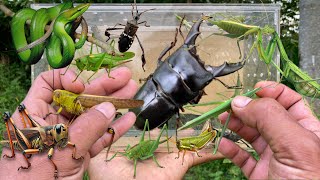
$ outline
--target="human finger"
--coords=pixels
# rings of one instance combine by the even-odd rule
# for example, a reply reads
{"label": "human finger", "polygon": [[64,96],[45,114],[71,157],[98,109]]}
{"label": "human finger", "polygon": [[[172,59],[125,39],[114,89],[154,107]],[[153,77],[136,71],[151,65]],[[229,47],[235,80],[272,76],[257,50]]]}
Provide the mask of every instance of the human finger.
{"label": "human finger", "polygon": [[[236,165],[240,168],[246,177],[251,177],[257,164],[257,162],[254,157],[252,157],[250,153],[240,147],[230,140],[223,138],[221,141],[218,149],[220,153],[222,153],[225,157],[229,159]],[[259,177],[267,177],[267,175],[268,171],[260,172],[260,173],[264,173],[266,175],[260,174],[261,176]]]}
{"label": "human finger", "polygon": [[127,113],[118,119],[108,127],[113,129],[115,133],[114,135],[113,142],[111,142],[112,138],[112,134],[105,132],[104,135],[99,138],[93,145],[89,152],[90,152],[90,156],[93,157],[97,155],[99,153],[105,148],[111,145],[111,143],[115,142],[116,141],[128,131],[133,125],[135,121],[136,117],[134,113],[130,112]]}
{"label": "human finger", "polygon": [[109,125],[112,121],[115,116],[115,110],[114,106],[110,103],[102,103],[90,109],[86,112],[80,115],[74,122],[70,127],[69,133],[70,141],[76,145],[77,150],[77,154],[82,155],[86,154],[92,146],[99,138],[103,136],[107,129]]}
{"label": "human finger", "polygon": [[[250,143],[255,150],[259,155],[263,152],[267,145],[267,144],[264,139],[260,136],[260,134],[257,129],[250,127],[244,124],[239,118],[232,114],[229,121],[228,128],[240,136],[245,140]],[[228,113],[226,112],[218,116],[221,121],[224,125],[228,117]]]}
{"label": "human finger", "polygon": [[[263,138],[270,146],[272,150],[280,153],[279,150],[287,150],[281,153],[295,153],[294,149],[299,149],[297,148],[302,147],[305,141],[296,141],[297,139],[301,139],[301,137],[312,136],[315,136],[305,129],[295,121],[285,108],[275,100],[270,98],[266,98],[253,100],[249,98],[241,96],[238,96],[233,100],[231,104],[233,112],[244,124],[250,127],[257,129]],[[290,138],[283,138],[288,137]]]}
{"label": "human finger", "polygon": [[111,94],[110,95],[110,96],[122,98],[132,98],[134,96],[138,89],[138,87],[137,83],[133,80],[131,80],[133,79],[129,80],[127,84],[123,87],[115,92]]}
{"label": "human finger", "polygon": [[302,96],[290,88],[284,85],[285,84],[278,83],[271,81],[260,81],[262,82],[258,82],[255,86],[255,88],[262,87],[262,89],[256,93],[258,96],[262,98],[265,97],[271,98],[276,100],[286,109],[288,109],[296,103],[302,99]]}
{"label": "human finger", "polygon": [[[227,128],[231,130],[240,136],[247,141],[251,142],[253,137],[258,135],[260,133],[254,128],[252,128],[245,125],[239,118],[232,114],[231,114],[229,122]],[[219,117],[218,117],[222,124],[226,124],[225,123],[227,120],[229,113],[227,112],[220,114]]]}
{"label": "human finger", "polygon": [[290,88],[282,84],[278,84],[273,86],[271,85],[275,83],[271,81],[261,81],[263,82],[258,82],[255,87],[266,87],[255,93],[260,97],[268,97],[274,99],[280,103],[284,108],[288,110],[289,113],[293,116],[295,120],[299,121],[299,120],[307,118],[311,118],[312,120],[316,120],[314,117],[312,112],[307,102],[303,99],[301,95]]}
{"label": "human finger", "polygon": [[76,93],[80,93],[84,90],[84,86],[81,80],[77,79],[74,83],[73,80],[75,79],[76,75],[72,70],[68,70],[65,75],[61,75],[61,73],[65,70],[63,69],[54,69],[54,70],[43,72],[37,77],[30,89],[26,98],[35,99],[41,99],[45,101],[46,103],[50,104],[52,101],[52,94],[53,90],[58,89],[63,89]]}
{"label": "human finger", "polygon": [[110,74],[111,78],[110,76],[109,78],[107,73],[96,79],[90,82],[90,84],[85,84],[86,87],[84,93],[88,94],[101,95],[109,95],[114,92],[124,87],[130,80],[132,76],[132,75],[129,69],[125,67],[120,67],[111,71]]}

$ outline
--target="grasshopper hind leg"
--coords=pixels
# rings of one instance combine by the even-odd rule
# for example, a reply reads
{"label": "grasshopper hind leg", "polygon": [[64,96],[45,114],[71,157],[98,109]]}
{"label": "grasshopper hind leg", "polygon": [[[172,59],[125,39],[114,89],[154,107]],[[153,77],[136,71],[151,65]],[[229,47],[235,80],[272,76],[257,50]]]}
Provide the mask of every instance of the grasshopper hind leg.
{"label": "grasshopper hind leg", "polygon": [[20,169],[29,169],[31,166],[31,164],[28,159],[32,156],[28,156],[27,158],[27,155],[31,155],[37,153],[39,153],[39,149],[27,149],[22,152],[22,153],[28,165],[27,167],[23,166],[21,166],[18,168],[18,172]]}
{"label": "grasshopper hind leg", "polygon": [[11,151],[11,155],[4,154],[3,157],[4,159],[4,157],[9,158],[13,158],[15,157],[14,144],[14,143],[11,138],[11,135],[8,122],[8,121],[9,120],[4,118],[5,124],[7,131],[9,139],[9,143],[8,141]]}
{"label": "grasshopper hind leg", "polygon": [[134,173],[133,177],[135,180],[136,176],[136,169],[137,163],[137,159],[135,159],[134,162]]}
{"label": "grasshopper hind leg", "polygon": [[28,159],[26,155],[24,154],[23,154],[25,159],[27,162],[28,166],[27,167],[23,166],[21,166],[18,168],[18,172],[20,169],[29,169],[30,166],[31,168],[31,164]]}
{"label": "grasshopper hind leg", "polygon": [[76,151],[76,145],[74,143],[68,142],[68,145],[72,147],[73,147],[72,159],[73,158],[75,160],[81,160],[85,158],[83,156],[77,157],[76,156],[77,152]]}
{"label": "grasshopper hind leg", "polygon": [[163,168],[165,167],[163,166],[161,166],[158,162],[154,154],[153,156],[152,156],[154,161],[157,165],[158,167]]}
{"label": "grasshopper hind leg", "polygon": [[111,147],[112,144],[114,139],[115,133],[114,129],[112,128],[108,128],[107,132],[112,135],[111,139],[111,143],[107,150],[106,157],[106,159],[108,159],[108,155],[110,151]]}

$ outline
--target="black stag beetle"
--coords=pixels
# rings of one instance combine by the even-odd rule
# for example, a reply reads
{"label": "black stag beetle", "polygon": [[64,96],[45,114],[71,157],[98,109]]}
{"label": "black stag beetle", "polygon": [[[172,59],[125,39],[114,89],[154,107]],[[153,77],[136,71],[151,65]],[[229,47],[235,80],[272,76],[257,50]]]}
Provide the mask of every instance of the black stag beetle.
{"label": "black stag beetle", "polygon": [[[171,47],[165,49],[161,54],[158,60],[159,65],[153,74],[147,80],[137,93],[134,98],[139,99],[144,101],[144,106],[130,110],[138,116],[134,126],[139,129],[143,129],[146,119],[148,119],[150,128],[151,129],[155,128],[165,123],[175,114],[179,115],[179,109],[183,110],[182,106],[188,103],[198,103],[198,102],[203,94],[203,89],[214,79],[218,80],[216,77],[224,76],[239,70],[244,66],[245,62],[243,61],[236,63],[228,63],[226,62],[220,66],[215,66],[205,65],[196,53],[195,41],[200,33],[199,29],[203,20],[199,19],[191,28],[182,46],[178,49],[164,61],[161,61],[161,59]],[[175,42],[172,42],[170,46],[174,46]]]}
{"label": "black stag beetle", "polygon": [[[144,26],[149,27],[150,27],[147,23],[146,21],[139,22],[140,18],[141,15],[146,12],[152,10],[156,10],[153,8],[154,9],[149,9],[139,13],[137,7],[136,2],[135,0],[133,5],[132,3],[132,9],[131,13],[133,19],[128,21],[127,21],[126,25],[118,23],[112,28],[107,28],[105,31],[105,35],[108,37],[107,42],[110,38],[110,34],[109,31],[111,30],[124,29],[124,30],[121,34],[118,41],[118,50],[121,52],[126,52],[131,46],[133,42],[135,37],[138,41],[140,47],[142,51],[141,59],[142,61],[142,67],[144,71],[144,66],[146,63],[144,49],[141,42],[138,37],[136,33],[138,29],[140,24],[144,24]],[[124,28],[115,28],[117,25],[124,26]],[[136,11],[135,16],[134,13],[134,8]]]}

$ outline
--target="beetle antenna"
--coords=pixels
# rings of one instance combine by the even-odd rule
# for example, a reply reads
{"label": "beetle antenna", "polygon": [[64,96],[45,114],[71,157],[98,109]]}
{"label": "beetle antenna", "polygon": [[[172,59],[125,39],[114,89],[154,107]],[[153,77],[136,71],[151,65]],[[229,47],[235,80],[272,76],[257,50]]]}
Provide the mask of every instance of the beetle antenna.
{"label": "beetle antenna", "polygon": [[157,9],[155,8],[151,8],[153,9],[149,9],[142,11],[144,12],[138,13],[137,12],[137,17],[138,17],[142,16],[140,15],[148,11],[155,10]]}
{"label": "beetle antenna", "polygon": [[138,15],[138,10],[136,2],[136,0],[134,0],[134,3],[136,11],[136,15]]}

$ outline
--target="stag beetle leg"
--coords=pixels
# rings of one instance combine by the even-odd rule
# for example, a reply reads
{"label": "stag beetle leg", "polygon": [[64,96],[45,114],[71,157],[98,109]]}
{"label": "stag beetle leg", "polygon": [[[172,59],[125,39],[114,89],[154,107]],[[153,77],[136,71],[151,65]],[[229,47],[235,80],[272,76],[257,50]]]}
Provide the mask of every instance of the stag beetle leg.
{"label": "stag beetle leg", "polygon": [[175,46],[177,41],[178,29],[176,28],[175,36],[174,37],[174,41],[172,41],[170,46],[166,47],[160,54],[158,60],[158,66],[159,66],[161,65],[163,56],[168,52]]}
{"label": "stag beetle leg", "polygon": [[232,86],[230,86],[226,84],[222,81],[216,78],[213,79],[218,81],[224,86],[228,89],[242,89],[242,86],[236,86],[238,85]]}
{"label": "stag beetle leg", "polygon": [[178,28],[179,33],[183,39],[183,43],[185,40],[185,38],[181,30],[182,25],[185,18],[185,15],[184,15],[180,22],[179,29]]}
{"label": "stag beetle leg", "polygon": [[182,33],[181,29],[183,21],[185,17],[186,16],[184,16],[181,21],[178,29],[176,28],[175,36],[174,37],[174,41],[172,41],[170,46],[166,47],[161,53],[158,59],[158,66],[162,65],[161,64],[162,60],[161,60],[165,54],[169,51],[176,45],[178,32],[179,32],[183,39],[185,40],[185,39]]}

